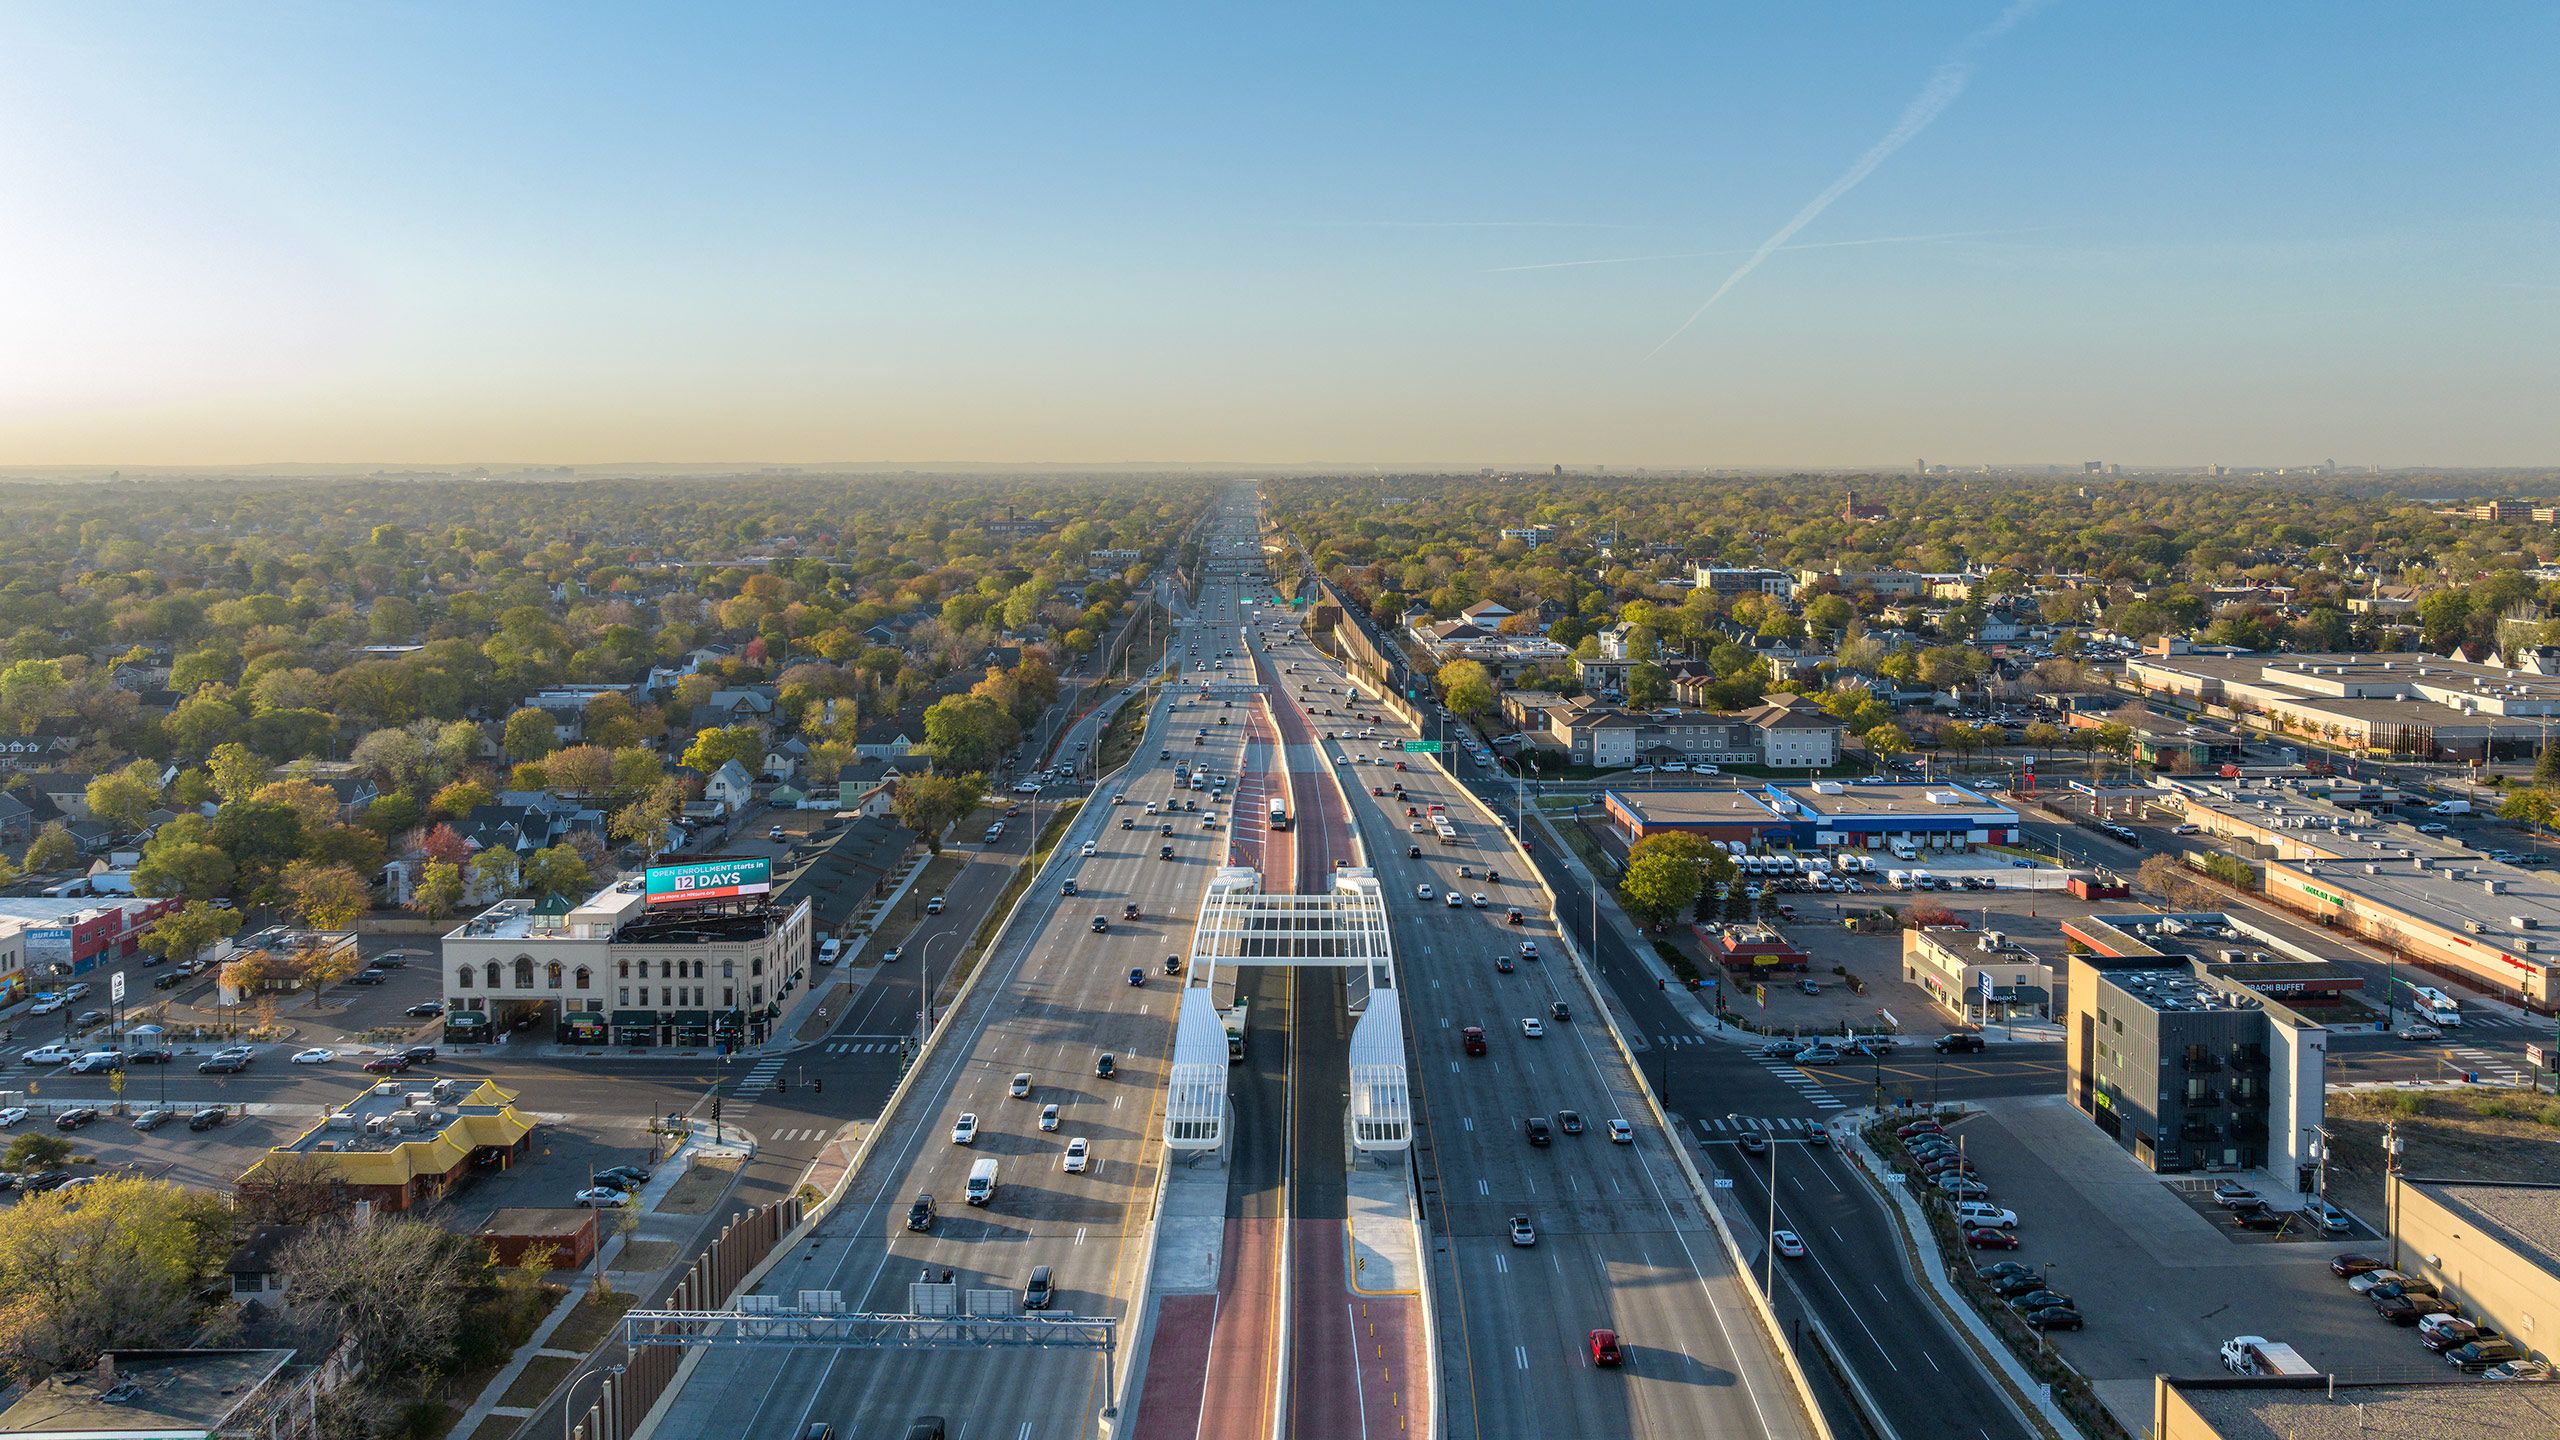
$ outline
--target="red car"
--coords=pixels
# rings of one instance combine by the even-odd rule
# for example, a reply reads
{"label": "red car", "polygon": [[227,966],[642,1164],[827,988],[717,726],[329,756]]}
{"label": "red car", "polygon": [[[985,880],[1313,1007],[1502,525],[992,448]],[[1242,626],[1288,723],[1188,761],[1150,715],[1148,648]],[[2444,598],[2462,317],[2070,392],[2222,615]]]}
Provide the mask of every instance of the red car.
{"label": "red car", "polygon": [[1003,813],[1008,818],[1018,817],[1020,813],[1020,807],[1017,805],[1008,805]]}
{"label": "red car", "polygon": [[1371,786],[1370,791],[1373,797],[1382,797],[1385,793],[1382,787],[1375,786]]}
{"label": "red car", "polygon": [[1485,1031],[1480,1026],[1467,1026],[1461,1030],[1462,1048],[1467,1055],[1487,1055],[1487,1045]]}
{"label": "red car", "polygon": [[1935,1120],[1920,1120],[1900,1127],[1896,1132],[1898,1137],[1907,1140],[1919,1135],[1942,1133],[1942,1128]]}
{"label": "red car", "polygon": [[1602,1328],[1590,1331],[1588,1337],[1589,1349],[1594,1366],[1612,1368],[1618,1367],[1623,1363],[1619,1338],[1614,1330]]}
{"label": "red car", "polygon": [[402,1055],[387,1055],[367,1061],[362,1067],[365,1072],[377,1074],[399,1074],[410,1068],[411,1062]]}
{"label": "red car", "polygon": [[1975,1228],[1966,1232],[1965,1241],[1969,1248],[2016,1250],[2021,1242],[2013,1232],[1990,1228]]}
{"label": "red car", "polygon": [[2329,1265],[2334,1275],[2349,1278],[2385,1268],[2386,1264],[2382,1259],[2368,1255],[2350,1253],[2334,1256]]}

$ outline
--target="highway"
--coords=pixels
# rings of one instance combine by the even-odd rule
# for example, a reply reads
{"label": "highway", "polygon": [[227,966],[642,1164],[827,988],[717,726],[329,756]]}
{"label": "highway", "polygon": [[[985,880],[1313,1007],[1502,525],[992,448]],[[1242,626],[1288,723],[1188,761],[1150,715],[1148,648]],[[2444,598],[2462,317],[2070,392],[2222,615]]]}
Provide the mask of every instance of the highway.
{"label": "highway", "polygon": [[[1243,727],[1218,727],[1201,707],[1168,691],[1158,697],[1138,757],[1080,813],[972,988],[838,1206],[759,1287],[767,1294],[832,1289],[849,1309],[909,1312],[911,1280],[948,1273],[963,1287],[1019,1292],[1034,1265],[1054,1268],[1055,1312],[1126,1317],[1145,1245],[1175,991],[1162,972],[1163,957],[1186,949],[1199,892],[1228,849],[1225,807],[1202,802],[1198,813],[1145,818],[1143,803],[1172,799],[1169,754],[1232,772],[1241,758]],[[851,1434],[933,1413],[967,1426],[961,1433],[1028,1439],[1089,1435],[1105,1402],[1100,1357],[1071,1351],[707,1352],[664,1418],[667,1434],[795,1435],[818,1420]],[[985,1158],[999,1162],[998,1192],[983,1209],[963,1203],[970,1166]],[[1092,1145],[1088,1173],[1070,1176],[1060,1166],[1066,1142],[1079,1136]],[[940,1213],[927,1233],[905,1228],[909,1204],[929,1192]],[[973,1145],[953,1144],[952,1127],[964,1112],[980,1122]],[[1063,1113],[1057,1133],[1038,1130],[1040,1107],[1055,1102]],[[1010,1077],[1028,1071],[1035,1087],[1027,1099],[1008,1096]],[[1200,746],[1176,741],[1200,723],[1212,731]],[[1112,1054],[1116,1073],[1098,1077],[1096,1060]],[[1059,894],[1064,877],[1076,879],[1079,896]],[[1129,984],[1132,966],[1150,983]],[[1143,918],[1120,918],[1131,902]]]}
{"label": "highway", "polygon": [[[1748,1161],[1736,1142],[1743,1127],[1796,1136],[1870,1100],[1877,1082],[1924,1097],[1933,1083],[1942,1097],[2050,1092],[2059,1085],[2059,1046],[2015,1046],[1976,1056],[1905,1055],[1881,1067],[1804,1071],[1697,1033],[1614,926],[1599,925],[1582,871],[1539,841],[1532,855],[1613,1003],[1666,1107],[1679,1120],[1703,1170],[1733,1179],[1747,1249],[1766,1242],[1766,1160]],[[1809,1372],[1822,1374],[1795,1321],[1810,1310],[1897,1440],[1945,1434],[2004,1440],[2031,1434],[1904,1267],[1897,1230],[1840,1154],[1797,1143],[1781,1146],[1778,1225],[1806,1236],[1812,1255],[1778,1268],[1777,1311]],[[1552,1061],[1562,1031],[1585,1027],[1583,1015],[1534,1042],[1521,1039],[1517,1020],[1539,1004],[1574,995],[1553,964],[1494,972],[1488,945],[1471,937],[1472,906],[1463,915],[1441,909],[1408,940],[1409,914],[1398,916],[1399,961],[1417,978],[1409,1019],[1431,1060],[1455,1055],[1450,1026],[1484,1024],[1495,1059],[1539,1050]],[[1504,1248],[1499,1176],[1521,1173],[1519,1163],[1481,1142],[1487,1122],[1465,1056],[1416,1067],[1440,1173],[1431,1216],[1459,1254]],[[1522,1346],[1514,1312],[1554,1307],[1552,1293],[1526,1305],[1489,1301],[1478,1281],[1482,1256],[1441,1279],[1442,1348],[1451,1434],[1511,1436],[1522,1402],[1552,1404],[1552,1391],[1516,1383],[1468,1408],[1466,1379],[1515,1379]],[[1464,855],[1500,836],[1489,816],[1511,817],[1515,792],[1509,778],[1454,751],[1437,766],[1411,764],[1404,780],[1471,794],[1480,806]],[[1437,888],[1454,878],[1455,866],[1427,836],[1410,836],[1425,852],[1417,863],[1392,843],[1388,867],[1419,865]],[[1503,1089],[1505,1106],[1558,1106],[1552,1078]],[[1402,805],[1370,800],[1402,840]],[[1552,1243],[1546,1211],[1530,1208],[1543,1251]],[[1391,889],[1410,896],[1415,878],[1398,869]],[[1566,1199],[1579,1199],[1580,1175],[1569,1174]],[[1506,876],[1502,891],[1535,896]],[[1460,1323],[1444,1318],[1471,1296]]]}
{"label": "highway", "polygon": [[[1720,1243],[1642,1103],[1632,1074],[1592,1018],[1534,888],[1515,874],[1496,886],[1457,871],[1507,863],[1482,812],[1459,810],[1460,846],[1415,834],[1391,785],[1405,780],[1417,806],[1460,799],[1435,768],[1412,764],[1400,775],[1380,741],[1404,737],[1382,722],[1374,739],[1356,738],[1367,722],[1317,714],[1320,753],[1344,783],[1365,850],[1386,888],[1405,999],[1418,1120],[1416,1154],[1435,1250],[1432,1259],[1446,1434],[1465,1437],[1815,1433]],[[1270,654],[1302,705],[1360,711],[1337,667],[1305,644],[1278,644]],[[1527,1118],[1579,1111],[1588,1128],[1536,1150],[1524,1138]],[[1616,1328],[1630,1360],[1615,1373],[1592,1365],[1585,1340],[1592,1328]],[[1534,938],[1546,958],[1499,972],[1494,958]],[[1490,1055],[1463,1057],[1457,1034],[1467,1024],[1487,1029]],[[1449,910],[1439,898],[1454,883],[1467,895],[1486,890],[1489,907]],[[1539,1235],[1535,1247],[1514,1247],[1508,1222],[1526,1213]],[[1630,1120],[1636,1143],[1610,1144],[1609,1119]],[[1540,1019],[1544,1038],[1524,1038],[1521,1019]],[[1551,1007],[1561,999],[1576,1020],[1556,1022]],[[1529,924],[1504,923],[1515,902]]]}

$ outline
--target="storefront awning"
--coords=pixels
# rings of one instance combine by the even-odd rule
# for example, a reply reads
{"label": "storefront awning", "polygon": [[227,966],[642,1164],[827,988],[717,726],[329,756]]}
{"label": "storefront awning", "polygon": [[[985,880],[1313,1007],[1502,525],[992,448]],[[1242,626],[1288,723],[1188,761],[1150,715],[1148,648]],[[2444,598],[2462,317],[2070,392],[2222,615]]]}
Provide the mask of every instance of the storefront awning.
{"label": "storefront awning", "polygon": [[660,1023],[659,1013],[654,1010],[620,1010],[612,1013],[612,1023],[615,1027],[654,1028]]}
{"label": "storefront awning", "polygon": [[578,1012],[562,1016],[561,1024],[565,1027],[579,1029],[596,1029],[603,1028],[606,1022],[603,1015],[591,1012]]}
{"label": "storefront awning", "polygon": [[707,1027],[710,1023],[710,1013],[706,1010],[681,1010],[665,1012],[664,1017],[665,1023],[680,1027]]}
{"label": "storefront awning", "polygon": [[449,1029],[484,1028],[490,1024],[489,1017],[484,1013],[476,1011],[462,1010],[448,1012],[444,1017],[444,1025]]}

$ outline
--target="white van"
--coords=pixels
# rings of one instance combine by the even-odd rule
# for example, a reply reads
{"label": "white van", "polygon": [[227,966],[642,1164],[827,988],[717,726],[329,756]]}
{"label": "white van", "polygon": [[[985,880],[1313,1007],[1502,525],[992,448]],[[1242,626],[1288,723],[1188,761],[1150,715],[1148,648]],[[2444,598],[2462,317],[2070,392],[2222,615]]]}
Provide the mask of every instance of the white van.
{"label": "white van", "polygon": [[982,1158],[973,1164],[968,1176],[965,1194],[966,1202],[974,1207],[988,1205],[997,1189],[998,1163],[994,1158]]}

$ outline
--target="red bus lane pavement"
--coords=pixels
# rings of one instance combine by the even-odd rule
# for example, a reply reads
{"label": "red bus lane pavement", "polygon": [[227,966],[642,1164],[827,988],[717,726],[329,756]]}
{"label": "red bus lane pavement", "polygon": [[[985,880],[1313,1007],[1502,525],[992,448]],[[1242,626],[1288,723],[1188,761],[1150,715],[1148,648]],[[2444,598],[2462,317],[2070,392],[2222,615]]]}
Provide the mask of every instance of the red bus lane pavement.
{"label": "red bus lane pavement", "polygon": [[[1286,1213],[1277,1134],[1249,1138],[1234,1136],[1215,1295],[1170,1295],[1163,1298],[1150,1344],[1135,1433],[1139,1440],[1269,1440],[1278,1389],[1282,1229]],[[1271,793],[1264,778],[1277,751],[1268,723],[1255,711],[1229,820],[1227,863],[1295,864],[1293,836],[1288,832],[1249,831],[1247,795]],[[1282,972],[1260,971],[1237,976],[1239,987],[1285,981]],[[1257,1032],[1282,1020],[1276,1013],[1254,1026]],[[1236,1109],[1240,1121],[1250,1106],[1241,1096]]]}
{"label": "red bus lane pavement", "polygon": [[[1426,1435],[1431,1432],[1429,1385],[1416,1308],[1420,1276],[1406,1211],[1398,1207],[1389,1224],[1407,1232],[1395,1278],[1369,1277],[1367,1264],[1353,1259],[1350,1220],[1354,1189],[1365,1189],[1346,1155],[1347,1114],[1335,1077],[1347,1078],[1349,1021],[1343,971],[1302,970],[1292,1028],[1292,1075],[1328,1076],[1321,1087],[1297,1087],[1292,1113],[1290,1352],[1288,1435],[1293,1440]],[[1360,864],[1347,807],[1317,731],[1266,658],[1257,653],[1256,662],[1284,745],[1298,837],[1293,887],[1299,894],[1330,891],[1335,863]],[[1400,1175],[1390,1188],[1398,1198],[1405,1193]],[[1274,870],[1265,881],[1275,885],[1286,872]]]}

